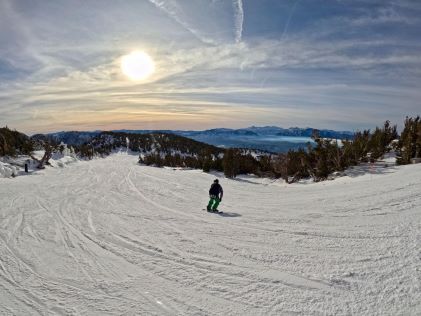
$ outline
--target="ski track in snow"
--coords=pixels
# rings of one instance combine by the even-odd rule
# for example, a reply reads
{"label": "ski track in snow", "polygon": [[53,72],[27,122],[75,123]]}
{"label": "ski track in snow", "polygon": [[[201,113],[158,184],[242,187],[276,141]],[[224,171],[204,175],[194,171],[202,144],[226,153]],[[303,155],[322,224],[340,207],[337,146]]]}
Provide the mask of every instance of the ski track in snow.
{"label": "ski track in snow", "polygon": [[287,185],[248,177],[235,180],[221,179],[225,194],[221,207],[224,215],[210,214],[201,210],[207,202],[207,191],[215,176],[195,170],[162,169],[137,165],[135,156],[117,154],[107,158],[77,163],[62,169],[49,169],[13,179],[0,179],[0,315],[268,315],[291,314],[320,315],[416,315],[421,313],[421,165],[398,167],[386,173],[342,178],[329,182]]}

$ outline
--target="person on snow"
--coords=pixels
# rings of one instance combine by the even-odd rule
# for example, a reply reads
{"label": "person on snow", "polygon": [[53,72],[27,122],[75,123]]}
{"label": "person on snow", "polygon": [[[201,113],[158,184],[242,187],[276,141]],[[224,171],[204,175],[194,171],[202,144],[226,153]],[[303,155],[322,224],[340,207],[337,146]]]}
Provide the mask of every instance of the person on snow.
{"label": "person on snow", "polygon": [[222,187],[219,183],[219,179],[215,179],[209,191],[210,200],[207,206],[207,211],[210,212],[219,212],[217,208],[219,204],[222,200],[223,195],[223,191]]}

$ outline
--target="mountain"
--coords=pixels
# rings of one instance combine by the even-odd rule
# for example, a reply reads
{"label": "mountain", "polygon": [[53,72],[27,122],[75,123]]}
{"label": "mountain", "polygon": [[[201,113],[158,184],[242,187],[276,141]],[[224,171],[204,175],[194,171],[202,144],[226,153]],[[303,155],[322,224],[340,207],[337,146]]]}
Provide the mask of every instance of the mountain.
{"label": "mountain", "polygon": [[112,150],[125,147],[135,152],[147,153],[156,152],[162,154],[172,154],[176,152],[183,155],[194,156],[200,155],[205,152],[217,156],[223,152],[223,149],[185,137],[178,135],[160,132],[150,133],[132,133],[111,131],[109,132],[101,132],[93,137],[81,146],[84,147],[93,148],[98,152],[109,154]]}
{"label": "mountain", "polygon": [[235,129],[219,128],[215,128],[217,129],[212,129],[201,131],[175,131],[175,133],[178,133],[184,136],[204,136],[202,135],[211,136],[228,136],[226,135],[233,136],[258,136],[259,134],[253,131],[245,129]]}
{"label": "mountain", "polygon": [[[259,127],[253,126],[251,127],[238,129],[220,128],[211,129],[200,131],[178,130],[130,130],[124,129],[112,131],[117,133],[138,134],[165,133],[186,137],[197,141],[224,148],[244,148],[274,152],[285,152],[302,148],[306,148],[308,143],[312,143],[311,137],[314,130],[313,128],[302,128],[294,127],[286,129],[280,127],[272,126]],[[95,131],[93,132],[62,132],[50,134],[54,138],[67,144],[78,146],[88,142],[102,132]],[[325,130],[318,130],[320,137],[338,139],[353,139],[353,133],[348,131],[338,131],[323,129]]]}
{"label": "mountain", "polygon": [[81,131],[83,132],[75,131],[64,131],[60,132],[47,134],[58,141],[61,141],[66,144],[73,145],[81,145],[89,141],[94,137],[100,134],[102,132],[100,131]]}
{"label": "mountain", "polygon": [[354,135],[354,133],[353,132],[345,131],[323,130],[319,130],[311,128],[302,128],[295,127],[287,129],[283,129],[277,133],[275,135],[282,136],[307,137],[311,137],[312,136],[314,131],[316,130],[319,132],[319,136],[323,138],[339,139],[344,140],[344,139],[349,140],[353,139]]}
{"label": "mountain", "polygon": [[[219,128],[200,131],[165,131],[179,134],[185,136],[216,136],[280,136],[303,137],[311,137],[314,129],[312,128],[304,128],[292,127],[287,129],[279,127],[273,126],[258,127],[252,126],[252,127],[237,129]],[[353,132],[347,131],[337,131],[325,129],[321,129],[323,130],[318,130],[321,137],[327,138],[344,139],[352,139],[354,134]],[[140,132],[138,131],[131,131],[134,132]]]}
{"label": "mountain", "polygon": [[[314,128],[305,128],[293,127],[285,129],[280,127],[272,126],[257,127],[251,126],[252,127],[238,129],[220,128],[210,129],[201,131],[179,130],[115,130],[116,132],[137,133],[142,133],[161,132],[177,134],[188,137],[209,136],[279,136],[302,137],[311,137],[313,132]],[[352,139],[354,134],[352,131],[339,131],[324,129],[320,130],[318,130],[321,137],[325,138],[344,139]]]}
{"label": "mountain", "polygon": [[284,128],[273,126],[257,127],[253,126],[248,128],[240,129],[240,131],[248,131],[260,135],[266,135],[264,136],[271,135],[281,136],[300,137],[311,137],[314,130],[318,130],[321,137],[325,138],[344,139],[352,139],[355,133],[348,131],[339,131],[324,129],[320,129],[322,130],[311,128],[307,128],[291,127],[286,129]]}

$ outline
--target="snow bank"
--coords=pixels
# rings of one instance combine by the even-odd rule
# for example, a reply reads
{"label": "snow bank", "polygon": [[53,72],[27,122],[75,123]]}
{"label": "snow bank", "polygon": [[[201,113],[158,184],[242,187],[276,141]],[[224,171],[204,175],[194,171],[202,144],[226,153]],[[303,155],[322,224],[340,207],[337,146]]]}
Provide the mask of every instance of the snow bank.
{"label": "snow bank", "polygon": [[[52,157],[49,160],[49,165],[54,168],[62,168],[69,164],[79,161],[75,154],[64,151],[62,152],[64,153],[53,153]],[[39,160],[41,160],[44,154],[44,151],[38,151],[34,152],[34,157],[38,159]]]}
{"label": "snow bank", "polygon": [[[38,171],[37,167],[44,154],[43,150],[38,151],[34,151],[32,157],[24,155],[21,155],[17,157],[2,157],[0,161],[0,178],[8,178],[22,175],[26,174],[25,171],[25,164],[27,164],[29,172],[33,172]],[[49,161],[49,166],[55,168],[62,168],[72,163],[79,161],[72,149],[68,149],[64,144],[64,149],[62,153],[58,152],[54,153]]]}
{"label": "snow bank", "polygon": [[50,159],[49,162],[51,167],[60,167],[62,168],[71,163],[77,162],[79,160],[75,157],[69,156],[61,156],[63,157],[58,157],[55,159]]}
{"label": "snow bank", "polygon": [[8,178],[13,177],[17,175],[17,168],[7,163],[4,163],[0,161],[0,178]]}

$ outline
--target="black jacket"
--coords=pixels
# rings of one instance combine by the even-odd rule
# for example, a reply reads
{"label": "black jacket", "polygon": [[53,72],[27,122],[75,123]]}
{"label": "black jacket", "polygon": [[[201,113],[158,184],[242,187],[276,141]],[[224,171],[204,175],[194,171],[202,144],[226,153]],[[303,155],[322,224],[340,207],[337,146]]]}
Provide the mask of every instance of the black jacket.
{"label": "black jacket", "polygon": [[219,196],[220,193],[220,198],[222,198],[223,194],[223,190],[221,185],[218,183],[213,183],[209,191],[209,195]]}

